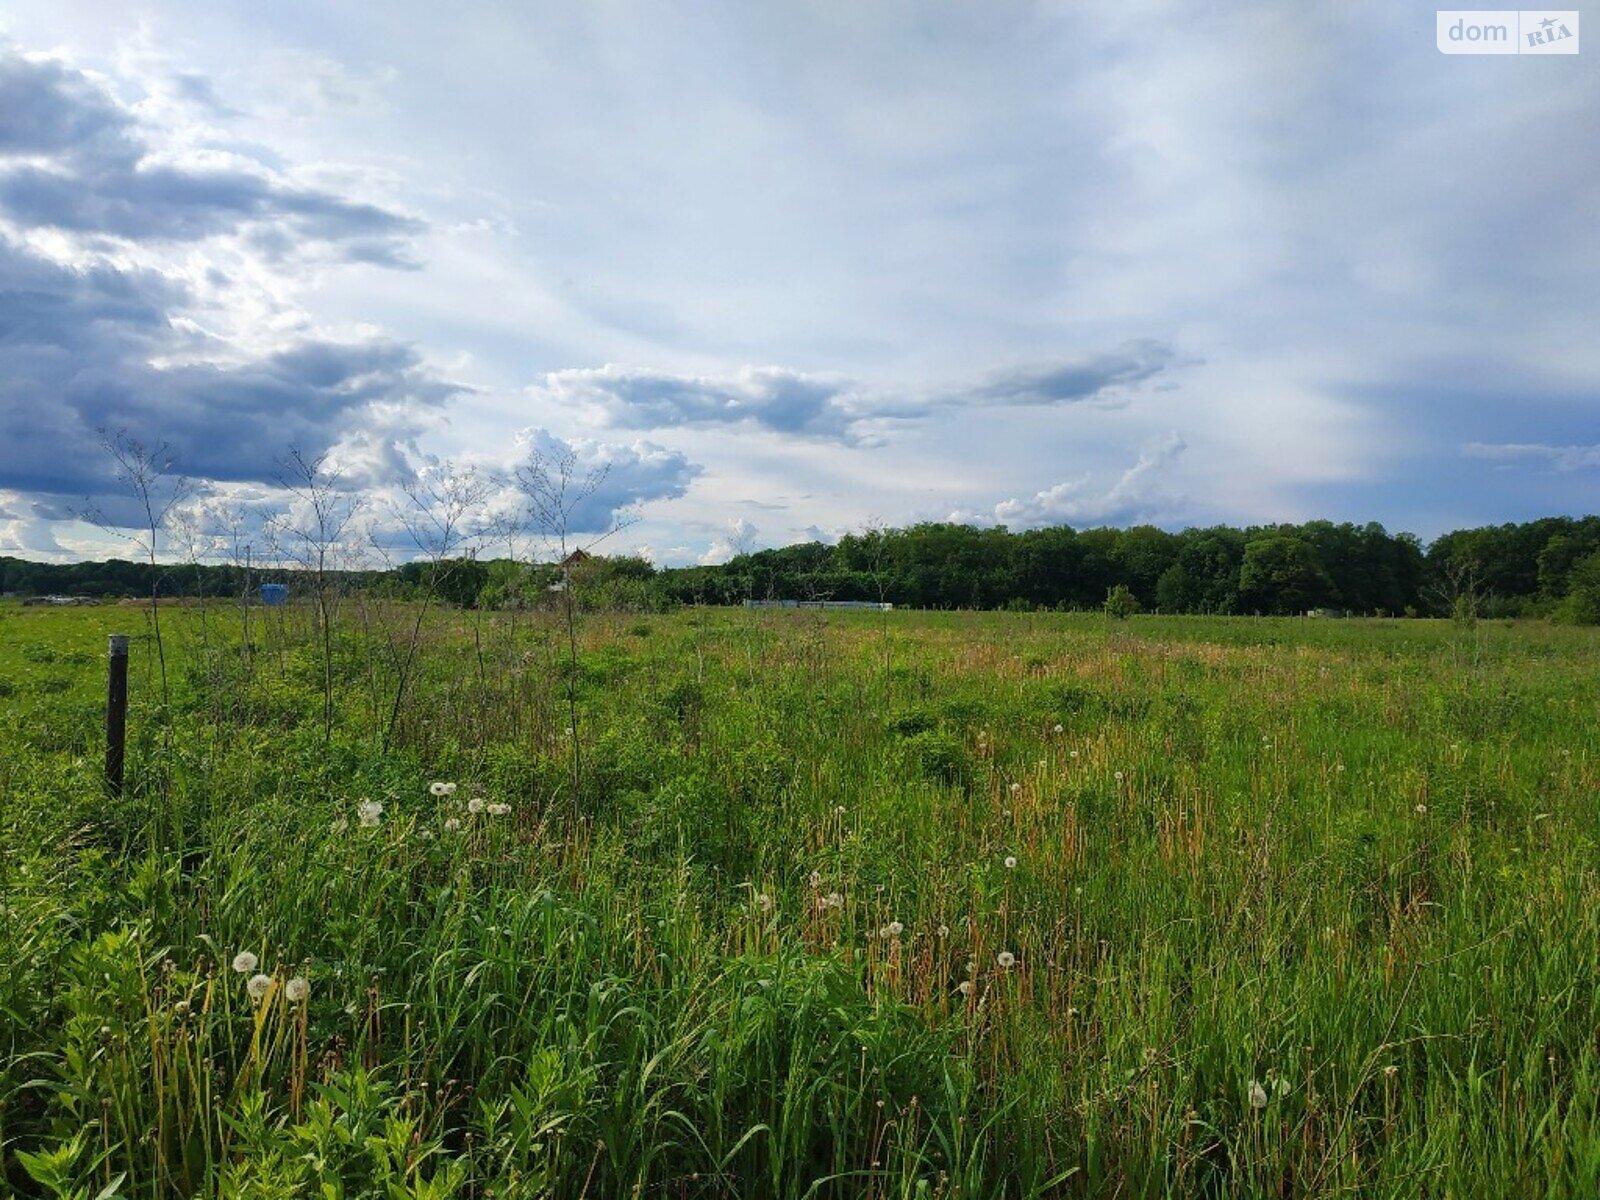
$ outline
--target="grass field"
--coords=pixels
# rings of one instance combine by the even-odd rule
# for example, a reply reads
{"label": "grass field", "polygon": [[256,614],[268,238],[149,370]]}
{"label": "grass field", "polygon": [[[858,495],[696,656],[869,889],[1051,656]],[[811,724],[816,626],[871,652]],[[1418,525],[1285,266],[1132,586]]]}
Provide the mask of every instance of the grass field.
{"label": "grass field", "polygon": [[[556,616],[418,611],[345,599],[325,658],[308,609],[252,614],[246,650],[238,609],[162,611],[171,700],[165,709],[147,613],[128,608],[0,610],[0,1194],[170,1196],[1170,1196],[1593,1197],[1600,1194],[1600,632],[1535,624],[951,614],[680,613],[586,617],[574,669]],[[128,789],[111,799],[99,783],[105,634],[134,633]]]}

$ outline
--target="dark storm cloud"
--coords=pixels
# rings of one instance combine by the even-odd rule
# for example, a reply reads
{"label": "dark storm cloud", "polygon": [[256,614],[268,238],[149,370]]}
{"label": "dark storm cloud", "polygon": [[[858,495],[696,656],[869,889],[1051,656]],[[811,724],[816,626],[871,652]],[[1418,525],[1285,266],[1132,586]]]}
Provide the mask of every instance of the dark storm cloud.
{"label": "dark storm cloud", "polygon": [[131,113],[89,77],[57,62],[30,59],[0,46],[0,212],[22,226],[109,235],[139,241],[193,241],[235,231],[253,223],[270,223],[285,251],[305,241],[334,245],[345,259],[395,267],[415,266],[406,240],[423,229],[420,221],[371,204],[352,201],[325,191],[296,186],[277,177],[261,163],[232,156],[214,161],[177,163],[155,160]]}
{"label": "dark storm cloud", "polygon": [[43,261],[0,239],[0,487],[72,499],[104,490],[110,473],[99,444],[100,429],[127,429],[146,442],[166,441],[186,474],[219,481],[271,480],[274,464],[289,444],[317,454],[356,424],[373,401],[431,406],[458,390],[430,375],[409,347],[382,340],[349,343],[310,341],[252,361],[226,364],[197,363],[161,369],[150,365],[152,357],[181,345],[167,318],[168,308],[182,298],[181,291],[159,274],[100,267],[78,270]]}

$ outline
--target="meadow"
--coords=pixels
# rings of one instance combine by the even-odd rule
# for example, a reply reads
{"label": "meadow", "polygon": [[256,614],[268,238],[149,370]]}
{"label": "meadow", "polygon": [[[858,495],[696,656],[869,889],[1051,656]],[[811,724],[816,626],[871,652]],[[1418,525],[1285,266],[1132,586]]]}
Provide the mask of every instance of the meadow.
{"label": "meadow", "polygon": [[[148,611],[0,607],[0,1193],[29,1196],[610,1197],[1593,1197],[1600,1193],[1600,739],[1600,631],[1535,623],[951,613],[680,612],[584,615],[571,642],[559,614],[463,611],[343,597],[323,639],[315,608],[162,610],[166,700]],[[111,796],[101,781],[105,638],[133,633],[128,786]]]}

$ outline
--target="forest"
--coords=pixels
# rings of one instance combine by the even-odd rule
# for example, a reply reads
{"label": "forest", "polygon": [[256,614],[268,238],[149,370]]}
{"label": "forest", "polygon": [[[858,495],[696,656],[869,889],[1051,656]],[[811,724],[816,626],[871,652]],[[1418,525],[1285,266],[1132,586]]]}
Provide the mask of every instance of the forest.
{"label": "forest", "polygon": [[[1428,545],[1408,533],[1390,533],[1381,525],[1319,521],[1261,526],[1192,528],[1175,533],[1146,525],[1123,529],[1055,527],[1021,532],[937,522],[848,534],[833,544],[811,542],[741,554],[725,564],[658,569],[641,557],[591,558],[574,579],[574,591],[585,606],[659,610],[681,604],[730,605],[749,599],[874,600],[919,609],[1091,610],[1102,607],[1112,589],[1126,588],[1135,609],[1170,614],[1293,615],[1319,608],[1357,615],[1438,616],[1466,610],[1485,616],[1549,616],[1584,623],[1600,621],[1600,516],[1560,517],[1447,532]],[[106,598],[128,596],[242,596],[267,579],[295,580],[296,570],[237,564],[159,564],[122,560],[54,565],[0,556],[0,593],[15,596],[66,594]],[[427,594],[462,607],[530,606],[546,595],[560,575],[552,565],[462,557],[380,570],[343,570],[326,573],[340,584],[398,598]]]}

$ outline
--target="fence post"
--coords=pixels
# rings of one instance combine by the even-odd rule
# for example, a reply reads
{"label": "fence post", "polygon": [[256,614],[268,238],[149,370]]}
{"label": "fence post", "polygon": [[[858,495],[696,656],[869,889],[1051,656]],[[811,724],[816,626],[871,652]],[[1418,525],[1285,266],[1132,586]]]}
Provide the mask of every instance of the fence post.
{"label": "fence post", "polygon": [[112,634],[109,638],[109,670],[105,721],[106,737],[105,770],[107,784],[113,794],[120,794],[123,788],[127,699],[127,675],[129,635]]}

